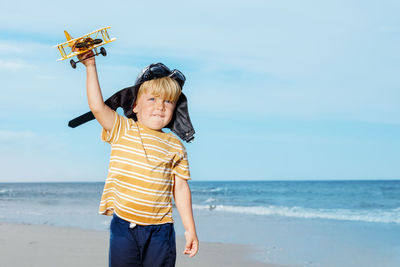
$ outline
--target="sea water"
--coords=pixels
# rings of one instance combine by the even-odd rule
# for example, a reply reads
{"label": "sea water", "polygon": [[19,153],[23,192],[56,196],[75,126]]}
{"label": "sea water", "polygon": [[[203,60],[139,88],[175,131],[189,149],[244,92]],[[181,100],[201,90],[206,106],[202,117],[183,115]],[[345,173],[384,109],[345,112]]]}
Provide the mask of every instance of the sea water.
{"label": "sea water", "polygon": [[[257,250],[253,258],[260,261],[302,266],[400,266],[400,181],[240,181],[209,182],[191,181],[193,207],[198,234],[201,241],[236,243],[251,245]],[[67,226],[72,226],[97,230],[108,230],[110,217],[98,215],[97,211],[104,183],[0,183],[0,221]],[[178,212],[174,210],[177,235],[183,235],[184,229],[180,221]]]}

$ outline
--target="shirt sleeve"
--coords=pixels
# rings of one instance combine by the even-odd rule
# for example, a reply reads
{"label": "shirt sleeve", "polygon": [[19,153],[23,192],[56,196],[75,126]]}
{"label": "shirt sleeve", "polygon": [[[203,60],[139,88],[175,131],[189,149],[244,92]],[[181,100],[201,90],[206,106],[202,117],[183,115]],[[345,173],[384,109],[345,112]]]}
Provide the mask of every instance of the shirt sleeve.
{"label": "shirt sleeve", "polygon": [[128,131],[129,125],[128,119],[126,117],[119,115],[116,111],[115,114],[115,120],[112,129],[109,131],[103,128],[102,131],[101,136],[101,140],[106,142],[112,144],[116,143],[118,139],[122,136]]}
{"label": "shirt sleeve", "polygon": [[191,180],[190,175],[189,165],[186,151],[183,147],[182,155],[175,163],[172,171],[176,178],[177,177],[186,180]]}

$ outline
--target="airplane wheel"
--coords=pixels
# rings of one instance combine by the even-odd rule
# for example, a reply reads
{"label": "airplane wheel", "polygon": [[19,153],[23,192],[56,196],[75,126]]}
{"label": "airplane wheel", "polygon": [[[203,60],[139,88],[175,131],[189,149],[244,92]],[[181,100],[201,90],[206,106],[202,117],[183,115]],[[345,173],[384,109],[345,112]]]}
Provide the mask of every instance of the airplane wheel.
{"label": "airplane wheel", "polygon": [[107,54],[106,49],[103,47],[100,48],[100,53],[104,56],[108,55]]}
{"label": "airplane wheel", "polygon": [[102,39],[96,39],[94,40],[93,41],[94,46],[95,45],[99,44],[103,42]]}
{"label": "airplane wheel", "polygon": [[74,70],[76,67],[76,62],[75,61],[71,59],[70,62],[71,65]]}

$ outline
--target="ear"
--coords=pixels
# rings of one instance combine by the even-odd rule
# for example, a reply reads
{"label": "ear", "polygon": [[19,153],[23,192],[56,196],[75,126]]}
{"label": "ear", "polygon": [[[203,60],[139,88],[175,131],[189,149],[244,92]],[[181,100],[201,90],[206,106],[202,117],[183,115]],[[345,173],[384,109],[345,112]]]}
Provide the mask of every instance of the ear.
{"label": "ear", "polygon": [[136,101],[133,106],[133,113],[137,114],[138,110],[137,109]]}

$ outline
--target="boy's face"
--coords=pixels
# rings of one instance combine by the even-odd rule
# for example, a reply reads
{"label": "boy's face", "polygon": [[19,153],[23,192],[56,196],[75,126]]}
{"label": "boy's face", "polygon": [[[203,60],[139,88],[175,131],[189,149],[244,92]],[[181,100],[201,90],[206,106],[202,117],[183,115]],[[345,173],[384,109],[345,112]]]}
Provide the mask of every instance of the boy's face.
{"label": "boy's face", "polygon": [[145,126],[151,129],[159,131],[167,125],[171,121],[175,107],[175,103],[171,102],[160,97],[152,95],[153,94],[143,92],[137,100],[134,106],[133,111],[137,116],[138,121]]}

